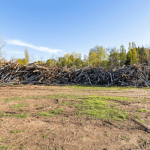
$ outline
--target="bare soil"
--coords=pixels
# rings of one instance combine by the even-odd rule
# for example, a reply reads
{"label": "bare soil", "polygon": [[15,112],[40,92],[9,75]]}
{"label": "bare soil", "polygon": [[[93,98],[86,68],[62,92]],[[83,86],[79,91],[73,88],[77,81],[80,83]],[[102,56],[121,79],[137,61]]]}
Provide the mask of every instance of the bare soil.
{"label": "bare soil", "polygon": [[[94,117],[88,118],[84,116],[76,116],[77,112],[76,108],[65,105],[59,105],[59,103],[65,101],[65,98],[60,99],[46,98],[46,96],[53,94],[63,94],[84,95],[113,96],[126,97],[133,98],[133,101],[115,101],[120,109],[124,109],[132,115],[137,115],[140,117],[136,119],[142,120],[144,125],[150,128],[150,112],[137,112],[136,109],[141,109],[150,110],[150,90],[142,89],[134,88],[136,89],[124,89],[120,90],[114,89],[77,89],[71,87],[59,86],[45,86],[23,85],[21,86],[12,86],[0,87],[0,149],[11,149],[18,150],[16,149],[33,150],[61,150],[108,150],[133,150],[135,149],[150,150],[150,133],[148,133],[144,127],[130,119],[122,121],[107,120],[102,120]],[[47,111],[56,109],[57,108],[62,108],[65,110],[61,114],[54,116],[50,116],[46,117],[37,115],[40,111]],[[14,114],[25,114],[27,113],[29,114],[27,118],[19,118],[13,117]],[[24,107],[10,107],[24,102],[28,106]],[[12,116],[4,116],[3,114],[12,114]],[[15,98],[8,101],[7,102],[8,98]],[[17,97],[21,98],[23,99],[17,99]],[[138,98],[138,101],[134,100]],[[74,101],[71,98],[70,101]]]}

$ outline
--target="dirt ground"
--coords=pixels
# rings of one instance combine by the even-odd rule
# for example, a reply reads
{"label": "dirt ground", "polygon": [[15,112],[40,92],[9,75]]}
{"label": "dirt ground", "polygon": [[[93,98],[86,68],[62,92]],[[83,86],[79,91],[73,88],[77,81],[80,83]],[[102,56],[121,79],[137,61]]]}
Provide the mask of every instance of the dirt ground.
{"label": "dirt ground", "polygon": [[[18,150],[16,149],[33,150],[96,150],[133,150],[135,149],[150,150],[150,133],[146,131],[146,128],[141,125],[143,124],[150,128],[150,89],[140,89],[136,88],[130,89],[93,88],[75,88],[63,86],[22,85],[20,86],[10,86],[0,87],[0,150],[11,149]],[[64,102],[67,98],[52,98],[48,96],[55,94],[63,94],[65,95],[70,94],[78,96],[94,95],[101,96],[108,96],[133,98],[133,100],[128,101],[120,100],[115,101],[114,99],[107,101],[117,103],[117,108],[124,109],[131,115],[137,115],[137,120],[141,121],[141,124],[138,123],[131,119],[126,119],[123,121],[107,120],[103,120],[99,118],[93,117],[77,116],[77,111],[75,107],[70,107],[66,104],[61,106],[60,103]],[[64,111],[53,116],[37,115],[41,112],[45,112],[57,109],[63,109]],[[74,101],[74,98],[69,98],[68,101]],[[21,116],[21,114],[25,115],[27,116]],[[137,110],[142,110],[138,112]]]}

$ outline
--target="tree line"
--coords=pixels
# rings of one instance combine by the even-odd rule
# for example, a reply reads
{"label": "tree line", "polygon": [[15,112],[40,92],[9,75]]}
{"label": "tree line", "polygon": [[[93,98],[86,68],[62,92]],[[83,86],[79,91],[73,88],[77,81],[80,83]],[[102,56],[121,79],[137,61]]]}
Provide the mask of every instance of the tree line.
{"label": "tree line", "polygon": [[[81,54],[77,53],[74,53],[74,52],[70,54],[68,53],[63,56],[64,57],[60,57],[57,59],[51,58],[46,61],[47,64],[61,66],[66,66],[74,68],[74,69],[84,67],[90,65],[94,67],[103,67],[110,68],[117,67],[125,65],[142,64],[150,65],[150,48],[138,47],[136,45],[133,41],[132,44],[129,41],[129,49],[127,53],[126,50],[122,44],[120,47],[120,49],[115,48],[117,47],[111,48],[105,48],[102,46],[95,46],[95,47],[90,49],[88,55],[84,55],[83,59],[81,59]],[[38,63],[43,64],[41,63],[45,63],[41,61],[38,61]]]}
{"label": "tree line", "polygon": [[[62,57],[56,58],[58,59],[52,58],[51,58],[46,61],[39,61],[36,63],[41,64],[45,64],[45,63],[49,65],[65,67],[63,66],[73,67],[71,68],[75,69],[88,66],[89,65],[93,66],[94,67],[103,67],[110,68],[117,67],[125,65],[139,64],[143,64],[150,65],[150,48],[140,47],[138,45],[138,48],[134,42],[131,43],[129,42],[128,52],[126,52],[126,50],[122,44],[118,50],[116,47],[110,48],[105,48],[102,46],[97,46],[97,45],[89,50],[89,54],[88,55],[84,55],[84,57],[82,58],[80,53],[78,53],[72,52],[71,54],[67,53]],[[14,60],[20,64],[25,65],[31,62],[31,61],[27,48],[25,50],[25,58],[21,58]],[[4,46],[1,46],[0,49],[0,58],[1,56],[1,48]]]}

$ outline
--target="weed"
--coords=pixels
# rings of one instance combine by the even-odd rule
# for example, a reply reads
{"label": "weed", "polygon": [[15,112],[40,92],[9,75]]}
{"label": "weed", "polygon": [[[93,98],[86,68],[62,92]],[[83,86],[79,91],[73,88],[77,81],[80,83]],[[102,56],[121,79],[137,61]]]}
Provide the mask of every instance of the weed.
{"label": "weed", "polygon": [[136,118],[137,118],[141,117],[138,115],[133,116]]}
{"label": "weed", "polygon": [[8,147],[9,146],[0,146],[0,150],[6,150]]}
{"label": "weed", "polygon": [[39,133],[34,134],[37,136],[38,134]]}
{"label": "weed", "polygon": [[3,117],[12,116],[12,114],[10,114],[2,113],[1,116]]}
{"label": "weed", "polygon": [[39,112],[38,115],[46,117],[49,117],[51,115],[49,113],[42,111],[43,112]]}
{"label": "weed", "polygon": [[47,130],[52,130],[50,128]]}
{"label": "weed", "polygon": [[29,113],[25,114],[14,114],[13,117],[20,118],[27,118],[29,114]]}
{"label": "weed", "polygon": [[24,103],[19,103],[21,104],[15,105],[10,106],[10,108],[16,108],[23,107],[27,107],[28,105]]}
{"label": "weed", "polygon": [[24,100],[24,98],[16,97],[12,97],[4,99],[6,104],[7,102],[15,100],[20,100],[20,101]]}
{"label": "weed", "polygon": [[65,101],[61,104],[64,106],[69,104],[69,102]]}
{"label": "weed", "polygon": [[32,99],[36,99],[37,100],[41,98],[42,97],[39,97],[33,96]]}
{"label": "weed", "polygon": [[43,135],[43,138],[48,138],[48,136],[47,135]]}
{"label": "weed", "polygon": [[19,149],[20,148],[22,150],[26,149],[25,148],[25,146],[24,145],[20,145]]}
{"label": "weed", "polygon": [[4,137],[0,137],[0,142],[3,142],[4,141]]}
{"label": "weed", "polygon": [[34,105],[37,107],[42,106],[40,105]]}
{"label": "weed", "polygon": [[25,130],[13,130],[9,133],[14,133],[17,134],[15,133],[25,132]]}
{"label": "weed", "polygon": [[47,98],[58,99],[62,98],[71,99],[77,99],[81,96],[76,95],[66,94],[52,94],[44,97]]}
{"label": "weed", "polygon": [[129,140],[130,140],[130,137],[129,136],[125,136],[126,139]]}
{"label": "weed", "polygon": [[68,87],[78,89],[90,89],[94,90],[92,89],[97,90],[118,90],[131,89],[136,89],[133,87],[121,87],[113,86],[109,87],[106,85],[101,86],[101,87],[97,85],[88,85],[80,84],[78,85],[66,85],[66,87]]}
{"label": "weed", "polygon": [[138,112],[148,112],[148,110],[144,109],[137,109]]}
{"label": "weed", "polygon": [[145,123],[145,121],[140,119],[138,121],[142,122],[140,123]]}
{"label": "weed", "polygon": [[86,135],[89,137],[91,135]]}
{"label": "weed", "polygon": [[30,114],[26,113],[28,114],[12,114],[14,115],[10,114],[2,113],[1,116],[5,117],[10,116],[18,118],[28,118],[26,117]]}
{"label": "weed", "polygon": [[110,135],[108,134],[105,135],[108,137],[110,137]]}
{"label": "weed", "polygon": [[62,109],[55,109],[57,110],[53,110],[49,112],[54,115],[58,115],[62,113],[64,110]]}

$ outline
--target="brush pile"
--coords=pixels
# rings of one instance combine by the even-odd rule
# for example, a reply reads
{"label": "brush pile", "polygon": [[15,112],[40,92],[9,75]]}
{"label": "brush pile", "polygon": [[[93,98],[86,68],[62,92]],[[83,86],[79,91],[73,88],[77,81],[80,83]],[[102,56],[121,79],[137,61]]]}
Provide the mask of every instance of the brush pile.
{"label": "brush pile", "polygon": [[34,63],[27,65],[20,65],[16,63],[11,63],[1,67],[0,68],[0,85],[21,84],[43,84],[47,85],[56,84],[85,84],[89,85],[93,84],[98,85],[108,85],[110,86],[116,84],[114,85],[123,86],[145,86],[149,87],[150,85],[150,67],[142,65],[136,65],[128,66],[120,68],[116,68],[109,70],[105,68],[94,68],[90,66],[79,69],[74,70],[66,67],[60,67],[44,65],[38,65]]}

